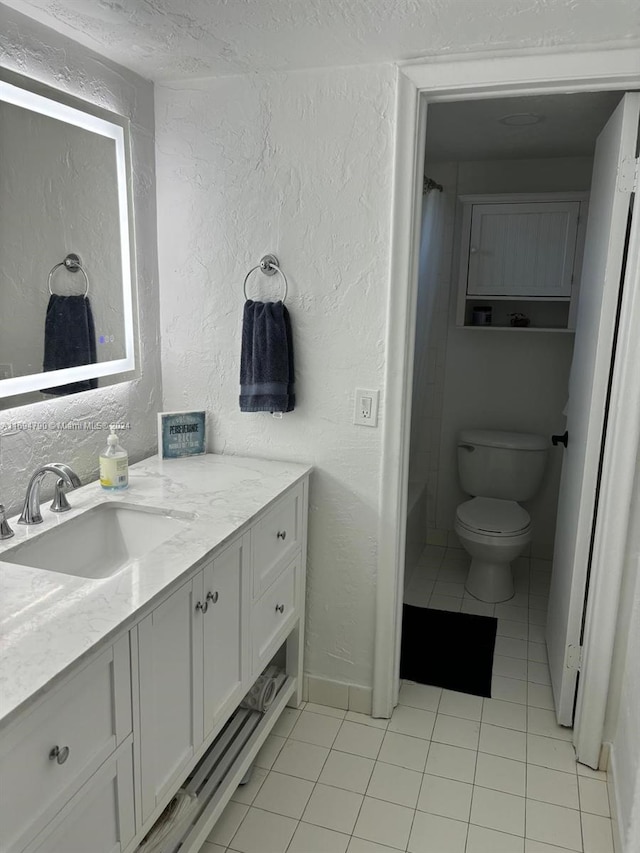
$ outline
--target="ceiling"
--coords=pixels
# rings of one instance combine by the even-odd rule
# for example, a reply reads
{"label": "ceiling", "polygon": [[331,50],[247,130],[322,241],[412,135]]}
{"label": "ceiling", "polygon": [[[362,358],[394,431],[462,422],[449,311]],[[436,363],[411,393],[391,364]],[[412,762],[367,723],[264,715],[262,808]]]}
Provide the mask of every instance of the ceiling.
{"label": "ceiling", "polygon": [[[621,92],[594,92],[588,93],[506,98],[433,104],[428,107],[426,157],[428,162],[494,159],[498,160],[559,157],[593,156],[596,138],[621,98]],[[509,115],[530,113],[542,117],[540,123],[523,126],[506,126],[498,120]]]}
{"label": "ceiling", "polygon": [[43,23],[154,81],[406,60],[419,57],[501,49],[552,49],[556,47],[613,43],[630,46],[640,43],[640,22],[637,0],[2,0],[8,6]]}

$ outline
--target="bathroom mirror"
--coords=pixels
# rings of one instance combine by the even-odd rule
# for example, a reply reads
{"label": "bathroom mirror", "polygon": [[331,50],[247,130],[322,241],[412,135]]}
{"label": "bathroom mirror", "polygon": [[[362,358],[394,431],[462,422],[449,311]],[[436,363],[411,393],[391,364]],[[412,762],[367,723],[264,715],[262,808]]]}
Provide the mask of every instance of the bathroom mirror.
{"label": "bathroom mirror", "polygon": [[136,377],[137,323],[128,119],[0,68],[0,409],[68,395]]}

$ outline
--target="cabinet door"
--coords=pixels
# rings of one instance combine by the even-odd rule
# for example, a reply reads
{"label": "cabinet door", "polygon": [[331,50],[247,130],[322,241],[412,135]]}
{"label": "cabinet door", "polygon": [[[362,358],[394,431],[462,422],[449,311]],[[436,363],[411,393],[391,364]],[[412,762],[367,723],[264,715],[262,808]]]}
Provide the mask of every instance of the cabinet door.
{"label": "cabinet door", "polygon": [[203,616],[201,594],[201,572],[195,579],[181,587],[138,624],[140,705],[142,817],[147,820],[163,796],[180,778],[182,770],[194,754],[202,739],[202,624]]}
{"label": "cabinet door", "polygon": [[133,779],[132,740],[130,737],[81,789],[28,849],[27,853],[97,853],[120,853],[125,850],[135,833],[133,798]]}
{"label": "cabinet door", "polygon": [[467,288],[468,295],[487,296],[570,297],[571,289],[580,203],[576,201],[496,203],[473,205],[472,215]]}
{"label": "cabinet door", "polygon": [[204,568],[204,594],[208,607],[203,619],[204,653],[204,731],[207,736],[228,711],[237,705],[243,695],[247,673],[248,631],[243,628],[243,621],[247,620],[248,607],[246,601],[249,590],[248,576],[249,540],[247,536],[234,543]]}

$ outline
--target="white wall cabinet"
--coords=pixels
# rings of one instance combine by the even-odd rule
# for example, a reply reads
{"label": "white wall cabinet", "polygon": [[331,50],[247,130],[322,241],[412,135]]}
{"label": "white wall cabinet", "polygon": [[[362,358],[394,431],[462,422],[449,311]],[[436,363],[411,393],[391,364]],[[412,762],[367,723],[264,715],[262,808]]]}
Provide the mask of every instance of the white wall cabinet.
{"label": "white wall cabinet", "polygon": [[[463,205],[457,325],[467,326],[474,325],[474,309],[491,309],[491,323],[481,328],[548,329],[571,330],[574,326],[586,217],[587,193],[552,193],[530,195],[460,196]],[[513,325],[510,318],[516,313],[525,315],[531,321],[527,327]]]}
{"label": "white wall cabinet", "polygon": [[[0,852],[9,853],[132,853],[228,720],[265,666],[285,642],[287,673],[298,680],[288,684],[292,704],[300,704],[304,610],[307,480],[289,489],[246,530],[218,550],[146,612],[107,647],[102,649],[9,725],[0,738]],[[220,800],[220,808],[232,794],[231,788]]]}

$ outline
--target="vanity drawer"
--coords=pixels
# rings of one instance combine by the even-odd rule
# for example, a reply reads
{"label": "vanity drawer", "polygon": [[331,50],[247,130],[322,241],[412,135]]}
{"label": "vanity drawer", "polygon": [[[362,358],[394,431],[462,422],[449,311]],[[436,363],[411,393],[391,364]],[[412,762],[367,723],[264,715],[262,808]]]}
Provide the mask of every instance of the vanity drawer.
{"label": "vanity drawer", "polygon": [[290,630],[297,615],[296,602],[297,579],[300,568],[300,556],[298,555],[263,596],[253,607],[253,671],[256,675],[262,670]]}
{"label": "vanity drawer", "polygon": [[282,570],[300,545],[302,534],[302,504],[303,490],[301,484],[276,503],[253,527],[252,534],[253,595],[256,600],[264,593]]}
{"label": "vanity drawer", "polygon": [[2,829],[2,851],[18,851],[45,825],[102,764],[132,730],[129,638],[127,634],[47,698],[3,735],[0,741],[0,825]]}

